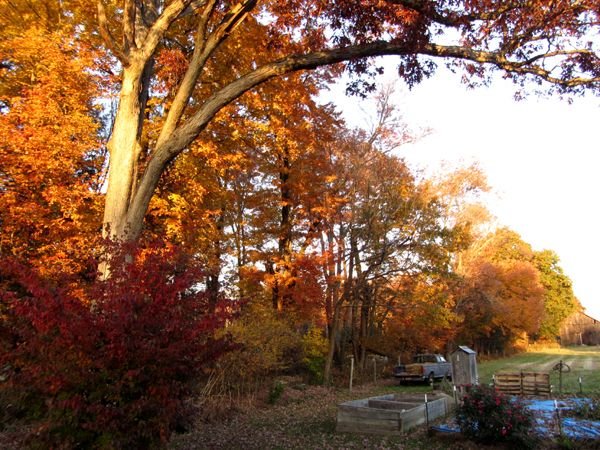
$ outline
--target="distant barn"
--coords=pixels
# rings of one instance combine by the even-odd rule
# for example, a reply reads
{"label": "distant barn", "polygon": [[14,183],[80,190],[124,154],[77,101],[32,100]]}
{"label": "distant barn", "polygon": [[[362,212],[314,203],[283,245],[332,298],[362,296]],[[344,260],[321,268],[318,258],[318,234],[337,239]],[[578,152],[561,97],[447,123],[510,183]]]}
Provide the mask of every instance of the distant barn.
{"label": "distant barn", "polygon": [[574,313],[565,320],[560,330],[560,341],[562,346],[573,345],[600,345],[600,321],[580,311]]}

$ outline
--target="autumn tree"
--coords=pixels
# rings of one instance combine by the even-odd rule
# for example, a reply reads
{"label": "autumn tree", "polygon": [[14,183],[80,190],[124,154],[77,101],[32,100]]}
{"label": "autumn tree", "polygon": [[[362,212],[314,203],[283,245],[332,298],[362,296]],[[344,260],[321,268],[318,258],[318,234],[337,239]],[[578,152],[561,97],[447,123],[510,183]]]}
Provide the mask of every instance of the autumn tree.
{"label": "autumn tree", "polygon": [[383,344],[387,344],[390,354],[401,354],[406,356],[419,351],[438,351],[443,353],[448,345],[453,342],[460,325],[460,317],[456,312],[457,295],[461,277],[456,272],[460,270],[462,256],[472,243],[476,241],[489,218],[489,214],[481,202],[481,197],[488,189],[486,177],[478,166],[467,166],[457,168],[421,181],[423,197],[436,206],[436,215],[431,217],[439,228],[437,256],[424,271],[412,271],[392,279],[383,291],[381,322],[385,333]]}
{"label": "autumn tree", "polygon": [[409,358],[416,353],[425,352],[433,352],[446,353],[449,344],[454,341],[456,334],[460,327],[460,317],[455,311],[456,277],[449,274],[439,272],[435,274],[429,273],[422,273],[417,275],[397,277],[382,294],[386,297],[385,321],[383,323],[385,338],[382,343],[382,348],[386,348],[388,355],[398,355],[402,358]]}
{"label": "autumn tree", "polygon": [[102,183],[104,155],[100,138],[100,111],[94,101],[102,95],[106,80],[91,71],[98,55],[89,44],[74,37],[73,24],[56,2],[42,2],[46,6],[39,11],[28,2],[16,1],[0,5],[0,25],[2,35],[0,46],[0,256],[9,255],[31,263],[47,274],[81,272],[83,255],[90,252],[100,226],[101,198],[97,194]]}
{"label": "autumn tree", "polygon": [[[323,258],[323,274],[327,284],[325,304],[329,327],[330,347],[324,379],[328,379],[334,359],[352,351],[359,367],[364,367],[368,351],[390,347],[381,344],[385,338],[386,323],[401,302],[400,295],[394,294],[392,286],[400,277],[415,277],[423,273],[425,278],[448,272],[450,265],[450,255],[461,248],[462,228],[446,226],[445,213],[446,207],[428,180],[418,181],[403,160],[388,153],[389,146],[403,140],[384,131],[385,127],[376,127],[368,133],[364,131],[351,132],[332,149],[331,160],[336,169],[330,180],[326,207],[321,210],[323,224],[320,241]],[[352,348],[345,348],[345,342],[352,342]]]}
{"label": "autumn tree", "polygon": [[[310,249],[319,223],[315,213],[319,208],[325,187],[323,180],[328,174],[323,142],[332,140],[331,136],[337,120],[330,107],[317,105],[312,97],[316,92],[316,87],[308,78],[295,75],[286,83],[294,88],[292,93],[282,96],[281,81],[273,80],[241,99],[238,105],[225,108],[207,129],[210,139],[198,139],[185,154],[174,163],[163,177],[151,204],[147,222],[149,231],[183,242],[206,261],[209,291],[216,294],[220,290],[218,279],[222,279],[229,293],[235,293],[237,282],[242,298],[250,294],[241,287],[252,279],[267,286],[273,307],[281,312],[286,307],[309,316],[311,297],[319,298],[315,277],[301,276],[316,270]],[[225,264],[225,260],[234,260],[237,270]]]}
{"label": "autumn tree", "polygon": [[566,318],[580,307],[578,300],[574,296],[571,279],[564,272],[560,264],[559,256],[554,252],[550,250],[542,250],[534,253],[533,261],[540,275],[540,281],[544,288],[544,317],[541,324],[539,332],[539,337],[550,340],[554,340],[560,335],[560,327],[562,323]]}
{"label": "autumn tree", "polygon": [[533,250],[518,234],[507,228],[501,228],[473,244],[465,253],[463,261],[464,290],[456,306],[458,313],[462,315],[464,325],[459,337],[483,351],[501,353],[510,349],[523,334],[534,335],[539,331],[544,312],[543,289],[538,271],[533,263]]}
{"label": "autumn tree", "polygon": [[[598,57],[593,46],[588,45],[588,37],[597,30],[598,12],[595,1],[567,2],[490,2],[368,1],[359,5],[352,1],[327,2],[303,1],[292,2],[244,0],[239,2],[180,0],[127,0],[120,2],[98,0],[98,25],[96,31],[102,35],[111,54],[119,60],[121,79],[118,108],[108,146],[110,153],[110,171],[104,214],[105,229],[120,239],[133,240],[140,235],[149,203],[165,169],[203,133],[219,111],[250,90],[270,79],[296,71],[309,70],[346,61],[345,67],[356,74],[367,75],[377,70],[370,57],[396,54],[399,58],[399,74],[411,86],[434,71],[436,59],[448,61],[464,69],[470,81],[480,79],[485,82],[494,71],[500,71],[516,82],[544,82],[549,91],[570,94],[582,93],[587,87],[598,92],[599,80]],[[168,92],[158,97],[166,100],[157,116],[147,116],[147,107],[153,101],[156,57],[164,48],[177,51],[182,64],[181,76]],[[224,58],[224,48],[239,49],[237,59]],[[145,139],[150,124],[158,126],[155,137]],[[225,66],[227,74],[215,77]],[[360,83],[350,87],[360,91]]]}
{"label": "autumn tree", "polygon": [[[312,300],[319,302],[321,296],[317,291],[311,296],[316,286],[311,289],[307,278],[299,276],[302,271],[316,268],[313,256],[312,246],[320,229],[319,208],[323,207],[323,199],[326,188],[324,181],[332,172],[326,156],[326,146],[333,142],[335,131],[339,126],[339,121],[330,106],[318,106],[313,98],[319,90],[314,80],[294,74],[283,83],[279,80],[270,81],[257,90],[255,95],[248,95],[243,98],[254,97],[255,108],[252,117],[254,125],[261,128],[261,132],[252,134],[254,141],[253,158],[258,164],[258,170],[262,175],[262,222],[255,224],[257,230],[262,229],[266,239],[274,243],[272,251],[266,247],[262,250],[273,307],[278,311],[310,302],[309,298],[317,296]],[[281,95],[286,86],[291,87],[291,92]]]}
{"label": "autumn tree", "polygon": [[466,239],[474,240],[482,237],[486,234],[485,229],[489,226],[492,216],[483,203],[483,196],[490,191],[486,175],[476,163],[469,166],[458,167],[453,170],[432,177],[432,190],[445,207],[444,216],[448,226],[461,226],[464,230]]}

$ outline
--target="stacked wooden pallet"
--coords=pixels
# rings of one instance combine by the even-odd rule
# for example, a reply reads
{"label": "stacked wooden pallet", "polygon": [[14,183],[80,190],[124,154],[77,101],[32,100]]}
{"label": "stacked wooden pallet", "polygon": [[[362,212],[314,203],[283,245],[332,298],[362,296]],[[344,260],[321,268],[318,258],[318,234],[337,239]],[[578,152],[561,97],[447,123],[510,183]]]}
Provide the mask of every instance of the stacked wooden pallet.
{"label": "stacked wooden pallet", "polygon": [[519,371],[521,372],[504,373],[494,374],[494,386],[501,392],[512,395],[539,396],[550,396],[551,392],[550,379],[549,373],[545,372],[533,372]]}

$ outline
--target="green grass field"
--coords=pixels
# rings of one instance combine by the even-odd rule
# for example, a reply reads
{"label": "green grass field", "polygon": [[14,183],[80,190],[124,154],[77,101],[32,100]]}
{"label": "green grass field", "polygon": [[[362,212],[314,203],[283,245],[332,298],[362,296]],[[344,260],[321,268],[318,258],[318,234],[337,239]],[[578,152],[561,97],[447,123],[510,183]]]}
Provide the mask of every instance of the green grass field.
{"label": "green grass field", "polygon": [[[561,361],[568,367],[568,371],[562,373],[562,394],[578,394],[582,390],[583,394],[600,394],[600,347],[572,347],[568,348],[561,348],[540,350],[521,354],[508,358],[482,362],[478,364],[480,383],[491,383],[493,374],[501,372],[510,372],[522,370],[540,372],[549,372],[554,394],[559,395],[560,385],[559,371],[553,369]],[[581,387],[578,381],[581,377]]]}

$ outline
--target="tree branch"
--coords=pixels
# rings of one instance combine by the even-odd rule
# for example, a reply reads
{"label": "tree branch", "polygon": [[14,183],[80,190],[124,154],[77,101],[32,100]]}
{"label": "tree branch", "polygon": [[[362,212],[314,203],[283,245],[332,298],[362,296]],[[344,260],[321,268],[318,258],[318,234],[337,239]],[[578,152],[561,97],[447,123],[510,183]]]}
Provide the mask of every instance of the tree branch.
{"label": "tree branch", "polygon": [[206,39],[205,35],[210,17],[217,0],[209,0],[199,22],[194,51],[189,66],[179,87],[171,106],[157,142],[159,148],[171,136],[183,114],[196,83],[207,60],[232,31],[244,20],[246,16],[256,5],[256,0],[248,0],[238,3],[230,9],[214,32]]}
{"label": "tree branch", "polygon": [[123,50],[117,43],[109,29],[108,25],[108,21],[106,15],[106,11],[104,5],[101,0],[97,0],[97,10],[99,29],[100,34],[109,50],[120,60],[122,64],[126,65],[129,60],[128,56]]}
{"label": "tree branch", "polygon": [[575,77],[564,79],[559,78],[552,75],[552,71],[545,69],[539,65],[532,65],[528,62],[545,59],[550,56],[563,56],[577,54],[587,54],[592,53],[588,50],[581,50],[559,51],[551,52],[531,58],[527,61],[517,62],[510,61],[505,53],[497,52],[489,52],[471,49],[458,46],[443,46],[435,44],[428,44],[424,46],[423,54],[431,56],[461,59],[492,65],[509,73],[525,75],[532,75],[550,83],[567,88],[572,88],[587,85],[591,86],[600,84],[600,77]]}
{"label": "tree branch", "polygon": [[590,78],[576,77],[566,80],[553,77],[550,72],[539,66],[528,66],[509,61],[502,52],[489,52],[458,46],[443,46],[435,44],[424,44],[421,48],[415,49],[412,43],[378,41],[373,43],[328,50],[301,55],[294,55],[263,65],[232,82],[208,98],[196,113],[182,124],[156,147],[142,178],[134,200],[134,206],[129,212],[127,221],[131,224],[139,224],[140,230],[132,230],[132,235],[136,236],[140,233],[144,214],[162,173],[169,163],[173,159],[192,143],[219,111],[249,90],[275,77],[296,71],[312,69],[341,62],[376,56],[393,55],[403,56],[408,55],[420,55],[436,57],[461,59],[494,66],[509,73],[528,74],[564,87],[575,87],[587,84],[596,85],[600,84],[600,78],[596,77]]}
{"label": "tree branch", "polygon": [[135,41],[135,31],[136,9],[135,0],[125,0],[123,14],[123,49],[127,54],[132,48],[136,48]]}
{"label": "tree branch", "polygon": [[194,2],[193,0],[175,0],[166,7],[161,14],[153,24],[148,31],[146,38],[140,48],[140,52],[139,56],[143,59],[146,60],[152,56],[165,33],[173,22],[180,16],[180,14]]}

